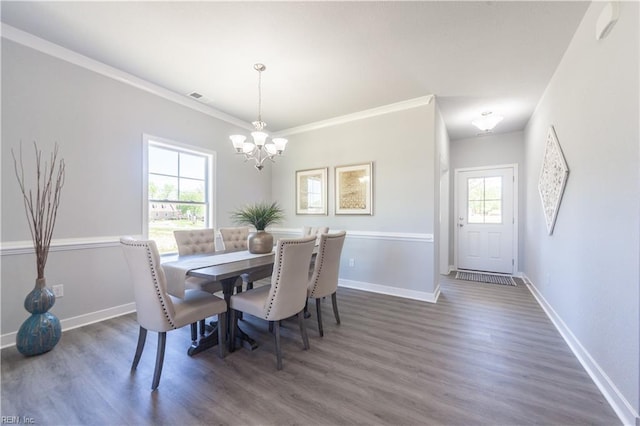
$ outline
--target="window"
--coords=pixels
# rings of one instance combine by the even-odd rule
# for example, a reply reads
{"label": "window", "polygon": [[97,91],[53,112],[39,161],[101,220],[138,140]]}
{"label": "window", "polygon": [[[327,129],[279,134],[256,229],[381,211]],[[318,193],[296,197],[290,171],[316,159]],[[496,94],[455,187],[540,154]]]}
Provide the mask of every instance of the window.
{"label": "window", "polygon": [[502,176],[495,177],[469,178],[467,186],[468,206],[468,223],[481,224],[485,223],[496,224],[502,223]]}
{"label": "window", "polygon": [[[322,198],[322,181],[317,177],[309,177],[307,180],[307,184],[306,193],[307,203],[310,209],[321,209],[323,201]],[[303,188],[303,194],[306,192]]]}
{"label": "window", "polygon": [[177,253],[177,246],[173,234],[173,230],[207,228],[213,226],[213,178],[214,153],[189,147],[157,138],[145,136],[146,169],[145,178],[146,205],[145,219],[148,238],[156,241],[160,254]]}

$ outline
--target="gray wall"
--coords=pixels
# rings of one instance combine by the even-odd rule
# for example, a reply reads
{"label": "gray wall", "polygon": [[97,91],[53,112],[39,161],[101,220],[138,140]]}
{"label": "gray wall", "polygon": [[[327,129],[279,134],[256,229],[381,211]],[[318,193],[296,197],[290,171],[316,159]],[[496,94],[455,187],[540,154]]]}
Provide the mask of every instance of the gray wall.
{"label": "gray wall", "polygon": [[[639,67],[639,7],[636,2],[620,2],[620,19],[608,37],[598,42],[595,38],[595,22],[605,3],[595,2],[589,8],[526,129],[526,223],[525,272],[561,326],[590,355],[596,375],[600,374],[605,387],[607,378],[620,394],[638,413],[639,407],[639,323],[639,261],[640,256],[639,219]],[[547,131],[553,124],[570,170],[553,235],[547,235],[537,185]],[[634,422],[629,413],[628,423]]]}
{"label": "gray wall", "polygon": [[[518,164],[519,183],[518,188],[519,199],[518,210],[518,226],[519,239],[518,255],[519,263],[517,271],[522,271],[521,267],[524,254],[524,235],[525,197],[524,142],[524,135],[522,131],[504,134],[491,134],[465,139],[459,139],[451,142],[451,165],[450,184],[453,192],[455,185],[455,169],[490,166],[506,164]],[[449,236],[452,242],[449,252],[449,265],[453,265],[455,245],[454,236],[454,228],[451,227]],[[453,216],[455,211],[455,194],[452,194],[450,202],[451,224],[457,223]]]}
{"label": "gray wall", "polygon": [[[64,284],[65,296],[57,300],[52,310],[62,321],[70,319],[134,302],[128,272],[115,237],[128,234],[142,235],[142,134],[146,133],[215,151],[217,155],[217,226],[229,225],[228,212],[246,201],[271,197],[270,166],[260,174],[234,154],[227,136],[240,130],[220,120],[105,76],[2,38],[2,195],[2,233],[1,280],[2,334],[16,331],[28,315],[23,306],[24,297],[34,286],[36,275],[34,253],[6,250],[31,239],[14,173],[11,149],[17,150],[22,140],[25,166],[33,164],[33,140],[48,153],[56,140],[60,146],[60,155],[65,159],[67,174],[54,235],[54,246],[48,260],[46,274],[49,285]],[[60,238],[81,241],[65,247],[55,247]]]}
{"label": "gray wall", "polygon": [[[288,227],[301,229],[305,225],[327,225],[333,230],[344,229],[349,233],[343,254],[340,274],[341,280],[433,294],[436,287],[434,276],[437,272],[433,242],[419,241],[406,237],[393,238],[388,234],[434,234],[437,217],[434,202],[436,183],[436,153],[434,129],[434,101],[427,105],[290,135],[286,155],[278,160],[278,166],[273,169],[273,196],[286,210]],[[374,162],[374,212],[372,216],[334,215],[334,167],[370,161]],[[295,215],[295,171],[320,167],[329,167],[329,216]],[[354,259],[354,267],[348,267],[347,259]],[[361,233],[373,233],[366,236]]]}

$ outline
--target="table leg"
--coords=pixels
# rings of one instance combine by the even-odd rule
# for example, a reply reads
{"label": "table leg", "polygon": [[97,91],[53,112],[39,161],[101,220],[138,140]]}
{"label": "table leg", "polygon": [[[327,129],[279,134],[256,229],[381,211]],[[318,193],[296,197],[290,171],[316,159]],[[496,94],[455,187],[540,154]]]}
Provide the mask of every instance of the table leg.
{"label": "table leg", "polygon": [[[218,344],[218,335],[217,331],[218,323],[216,322],[207,326],[207,335],[203,337],[201,336],[197,343],[191,345],[187,352],[189,356],[195,355]],[[255,350],[258,346],[257,342],[236,325],[236,341],[233,347],[240,346],[250,350]],[[237,277],[226,279],[221,281],[223,289],[224,298],[227,304],[227,318],[231,318],[230,299],[234,289]],[[230,339],[230,327],[234,326],[229,319],[227,322],[227,338]]]}
{"label": "table leg", "polygon": [[218,335],[217,330],[218,324],[216,321],[213,325],[213,330],[208,334],[204,336],[201,335],[198,341],[190,346],[187,353],[190,357],[197,354],[218,344]]}
{"label": "table leg", "polygon": [[[235,323],[235,330],[236,342],[229,347],[233,350],[237,344],[249,350],[255,350],[258,346],[256,341],[247,334]],[[227,304],[227,318],[230,319],[231,317],[230,298],[233,293],[234,287],[237,277],[226,279],[221,281],[223,289],[224,298]],[[233,321],[227,320],[228,329],[227,336],[230,341],[230,327],[234,327]]]}

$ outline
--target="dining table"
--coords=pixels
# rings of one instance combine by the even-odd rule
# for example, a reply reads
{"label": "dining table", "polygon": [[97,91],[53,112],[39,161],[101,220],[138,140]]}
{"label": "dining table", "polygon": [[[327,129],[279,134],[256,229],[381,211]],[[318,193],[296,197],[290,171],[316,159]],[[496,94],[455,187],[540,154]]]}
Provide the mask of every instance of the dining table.
{"label": "dining table", "polygon": [[[273,267],[275,256],[274,252],[263,254],[254,254],[245,249],[235,251],[217,251],[213,253],[179,256],[168,256],[162,259],[161,263],[166,276],[167,292],[176,297],[183,298],[185,294],[185,280],[189,277],[203,278],[209,281],[217,281],[221,283],[224,299],[227,304],[227,319],[230,319],[230,300],[239,277],[245,274],[267,269]],[[217,328],[220,322],[215,322],[213,331],[199,338],[197,342],[188,349],[188,354],[192,356],[218,344]],[[252,351],[258,347],[257,343],[236,324],[236,342],[229,342],[230,347],[238,344]],[[230,327],[235,326],[226,320],[226,335],[231,336]]]}

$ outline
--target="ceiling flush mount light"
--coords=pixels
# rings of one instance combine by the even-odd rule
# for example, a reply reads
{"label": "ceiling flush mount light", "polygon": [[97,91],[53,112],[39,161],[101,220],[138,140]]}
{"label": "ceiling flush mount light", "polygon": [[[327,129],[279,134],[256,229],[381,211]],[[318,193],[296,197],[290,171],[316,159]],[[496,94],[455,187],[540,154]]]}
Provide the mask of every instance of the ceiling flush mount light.
{"label": "ceiling flush mount light", "polygon": [[485,132],[490,132],[499,122],[503,120],[504,117],[495,115],[490,111],[481,113],[482,117],[473,121],[472,120],[472,124],[482,131]]}
{"label": "ceiling flush mount light", "polygon": [[267,142],[268,134],[262,130],[266,127],[266,123],[262,121],[261,112],[261,74],[266,68],[265,64],[256,63],[253,68],[259,73],[258,82],[258,120],[251,123],[255,129],[251,134],[253,141],[246,141],[246,135],[231,135],[230,138],[237,154],[241,154],[245,156],[245,161],[254,160],[256,169],[260,171],[264,168],[263,164],[266,159],[275,162],[274,157],[283,154],[287,143],[287,139],[281,138],[273,138],[271,142]]}

